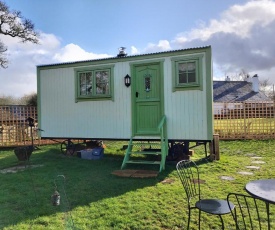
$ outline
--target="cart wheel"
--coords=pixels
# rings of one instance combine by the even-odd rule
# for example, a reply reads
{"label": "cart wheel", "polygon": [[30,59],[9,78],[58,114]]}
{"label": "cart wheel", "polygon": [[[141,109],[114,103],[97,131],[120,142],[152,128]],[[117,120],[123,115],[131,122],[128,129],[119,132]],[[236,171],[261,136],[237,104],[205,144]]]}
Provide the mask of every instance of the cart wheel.
{"label": "cart wheel", "polygon": [[73,143],[71,144],[67,147],[66,155],[71,155],[72,156],[74,154],[75,150],[75,146]]}
{"label": "cart wheel", "polygon": [[72,141],[68,140],[66,140],[62,142],[61,145],[61,152],[65,155],[73,155],[73,154],[75,150],[75,146]]}

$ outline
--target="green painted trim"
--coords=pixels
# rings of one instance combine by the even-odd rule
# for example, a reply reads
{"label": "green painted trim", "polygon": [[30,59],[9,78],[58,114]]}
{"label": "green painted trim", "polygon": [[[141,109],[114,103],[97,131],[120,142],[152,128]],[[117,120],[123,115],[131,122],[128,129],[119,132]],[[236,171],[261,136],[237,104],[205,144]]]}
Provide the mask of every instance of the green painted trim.
{"label": "green painted trim", "polygon": [[[75,102],[91,101],[95,101],[110,100],[114,101],[114,69],[115,65],[106,65],[102,66],[92,66],[86,67],[74,68],[75,96]],[[81,72],[92,71],[90,72],[102,71],[102,70],[110,72],[110,95],[102,95],[84,96],[80,96],[79,92],[78,77],[78,73]],[[94,81],[95,76],[93,73],[93,89],[95,89],[95,79]]]}
{"label": "green painted trim", "polygon": [[136,90],[136,82],[134,79],[136,78],[135,69],[137,67],[147,65],[152,65],[154,64],[159,65],[160,75],[160,96],[161,104],[160,102],[161,118],[164,114],[164,63],[165,59],[163,59],[156,61],[157,60],[150,61],[146,61],[130,63],[131,77],[131,101],[132,121],[132,136],[139,135],[137,136],[142,136],[144,135],[149,136],[151,135],[155,137],[156,133],[137,133],[137,128],[135,123],[136,117],[136,108],[135,104]]}
{"label": "green painted trim", "polygon": [[160,64],[160,73],[161,77],[160,84],[161,90],[160,88],[161,92],[161,117],[165,115],[164,100],[164,61],[161,61]]}
{"label": "green painted trim", "polygon": [[[42,115],[41,110],[41,84],[40,80],[41,76],[40,77],[40,72],[39,68],[36,69],[37,73],[37,106],[38,124],[39,128],[41,128],[42,130],[41,124],[42,120],[41,115]],[[41,132],[38,132],[39,137],[41,137]]]}
{"label": "green painted trim", "polygon": [[136,136],[135,135],[137,129],[136,125],[134,121],[136,120],[135,104],[136,90],[136,81],[133,79],[136,79],[135,68],[136,65],[132,64],[130,64],[130,69],[132,78],[131,81],[132,82],[131,87],[131,105],[132,117],[131,115],[132,121],[132,136]]}
{"label": "green painted trim", "polygon": [[147,59],[143,60],[145,59],[134,61],[136,62],[129,62],[130,66],[137,66],[141,65],[141,66],[149,64],[153,64],[164,63],[165,61],[165,59],[163,58],[157,58],[159,59],[149,60],[145,60]]}
{"label": "green painted trim", "polygon": [[213,109],[213,85],[212,66],[212,54],[211,47],[210,47],[205,50],[206,67],[206,89],[207,107],[206,105],[207,111],[207,132],[208,130],[207,137],[208,135],[208,140],[213,140],[213,128],[214,124]]}
{"label": "green painted trim", "polygon": [[[202,61],[204,54],[193,54],[195,55],[181,57],[171,58],[172,70],[172,90],[173,92],[177,91],[194,90],[203,90],[203,69],[202,65],[203,61]],[[196,64],[196,83],[192,83],[180,84],[178,82],[178,65],[179,63],[183,63],[185,62],[195,62]]]}

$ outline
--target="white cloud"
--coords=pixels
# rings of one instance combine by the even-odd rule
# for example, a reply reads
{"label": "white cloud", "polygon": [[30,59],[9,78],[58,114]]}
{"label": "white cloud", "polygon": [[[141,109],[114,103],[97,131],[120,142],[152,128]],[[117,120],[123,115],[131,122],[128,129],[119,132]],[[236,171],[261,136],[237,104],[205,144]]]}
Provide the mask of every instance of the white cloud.
{"label": "white cloud", "polygon": [[0,96],[8,96],[21,97],[24,95],[36,92],[37,87],[36,74],[36,66],[38,65],[49,64],[59,62],[77,61],[80,60],[95,59],[108,57],[108,54],[96,54],[87,52],[80,47],[74,44],[69,44],[64,47],[61,47],[61,43],[59,38],[52,34],[41,33],[40,38],[40,44],[25,43],[21,43],[19,39],[2,36],[1,39],[8,48],[7,56],[10,62],[7,69],[0,68]]}
{"label": "white cloud", "polygon": [[139,54],[139,52],[137,48],[133,46],[131,46],[131,55],[135,55]]}
{"label": "white cloud", "polygon": [[159,40],[157,44],[152,43],[148,43],[146,47],[141,51],[136,48],[135,46],[131,46],[131,55],[137,55],[143,53],[152,53],[166,51],[171,50],[170,42],[167,40]]}
{"label": "white cloud", "polygon": [[36,65],[52,62],[52,54],[59,48],[60,44],[60,40],[55,36],[51,34],[47,34],[41,33],[40,40],[40,44],[24,43],[20,42],[20,40],[16,38],[12,38],[8,36],[2,36],[1,39],[8,49],[7,56],[9,61],[8,68],[4,69],[0,67],[0,95],[12,96],[17,97],[21,97],[24,95],[36,92]]}
{"label": "white cloud", "polygon": [[53,59],[59,62],[63,62],[76,61],[82,60],[97,59],[110,57],[109,55],[105,54],[98,54],[87,52],[77,45],[73,44],[69,44],[64,47],[65,48],[60,49],[54,56]]}
{"label": "white cloud", "polygon": [[[207,24],[201,24],[199,27],[187,32],[179,34],[176,37],[172,42],[173,45],[179,48],[196,47],[200,46],[211,45],[213,49],[213,58],[215,70],[214,73],[216,74],[220,73],[220,77],[224,77],[225,74],[234,74],[243,69],[250,73],[266,73],[271,70],[274,76],[275,58],[275,2],[270,0],[259,0],[257,1],[250,1],[243,5],[234,5],[222,13],[219,19],[213,19]],[[267,76],[259,76],[264,78]]]}
{"label": "white cloud", "polygon": [[273,1],[265,0],[260,0],[258,1],[251,1],[243,5],[235,5],[231,7],[227,10],[222,13],[220,19],[212,19],[207,27],[203,22],[199,28],[195,28],[189,32],[185,33],[178,34],[174,42],[181,44],[184,42],[196,39],[199,39],[205,41],[211,38],[212,35],[216,33],[226,33],[233,34],[241,38],[251,37],[252,36],[251,32],[254,26],[261,24],[262,27],[265,27],[275,20],[275,4]]}
{"label": "white cloud", "polygon": [[235,75],[244,70],[252,75],[256,73],[262,78],[268,78],[275,83],[275,53],[275,2],[271,0],[252,0],[243,5],[234,5],[227,10],[221,13],[219,19],[211,19],[208,23],[204,22],[200,22],[197,27],[189,31],[183,32],[176,35],[175,39],[170,42],[166,40],[160,40],[157,44],[149,43],[143,52],[146,53],[164,51],[171,49],[176,49],[198,47],[212,45],[213,67],[214,79],[223,78],[227,75]]}
{"label": "white cloud", "polygon": [[170,50],[171,48],[169,41],[165,40],[160,40],[158,43],[158,44],[149,43],[146,48],[145,47],[144,53],[152,53],[157,52]]}
{"label": "white cloud", "polygon": [[61,39],[56,37],[54,34],[49,34],[41,33],[40,36],[40,43],[42,47],[47,47],[47,50],[54,50],[58,49],[61,43],[60,41]]}

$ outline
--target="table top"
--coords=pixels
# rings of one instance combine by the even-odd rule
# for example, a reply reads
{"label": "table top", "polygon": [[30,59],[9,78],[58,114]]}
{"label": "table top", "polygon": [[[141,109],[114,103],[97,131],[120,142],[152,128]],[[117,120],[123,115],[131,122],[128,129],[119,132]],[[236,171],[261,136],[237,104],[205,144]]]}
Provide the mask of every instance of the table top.
{"label": "table top", "polygon": [[274,203],[275,205],[275,179],[263,179],[259,180],[255,180],[248,183],[247,183],[245,188],[248,193],[253,196],[257,197],[270,203]]}

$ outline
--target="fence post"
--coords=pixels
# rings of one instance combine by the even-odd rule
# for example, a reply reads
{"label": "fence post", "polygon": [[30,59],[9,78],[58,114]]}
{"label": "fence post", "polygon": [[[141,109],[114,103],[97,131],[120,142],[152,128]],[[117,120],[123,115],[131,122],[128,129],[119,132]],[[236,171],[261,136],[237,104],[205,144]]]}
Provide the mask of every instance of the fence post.
{"label": "fence post", "polygon": [[210,159],[213,160],[220,160],[219,144],[219,134],[214,134],[213,136],[213,140],[209,143],[210,153]]}
{"label": "fence post", "polygon": [[243,128],[244,126],[244,138],[245,140],[247,136],[246,123],[246,104],[247,103],[243,102],[243,112],[244,124]]}

